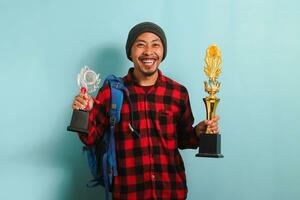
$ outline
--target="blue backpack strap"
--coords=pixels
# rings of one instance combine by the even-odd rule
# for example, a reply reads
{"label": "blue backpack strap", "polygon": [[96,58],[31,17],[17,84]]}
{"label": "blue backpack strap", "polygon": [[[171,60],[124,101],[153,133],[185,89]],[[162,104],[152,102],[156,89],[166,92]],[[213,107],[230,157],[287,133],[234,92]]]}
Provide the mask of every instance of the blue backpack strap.
{"label": "blue backpack strap", "polygon": [[108,165],[107,160],[108,154],[107,152],[103,155],[102,166],[102,170],[104,182],[105,190],[105,199],[108,200],[109,200],[109,187],[110,187],[108,175],[107,168],[108,168],[107,163]]}
{"label": "blue backpack strap", "polygon": [[[109,84],[111,93],[111,98],[110,113],[110,117],[114,116],[113,117],[113,119],[110,119],[110,123],[111,125],[119,122],[120,120],[120,115],[122,107],[123,99],[123,88],[125,87],[122,79],[117,77],[113,75],[109,75],[104,82],[104,84]],[[111,121],[114,120],[116,121]]]}
{"label": "blue backpack strap", "polygon": [[[101,161],[103,180],[105,188],[105,199],[108,200],[109,198],[109,191],[113,188],[111,188],[113,180],[113,176],[117,176],[118,174],[117,167],[116,154],[115,133],[115,124],[120,122],[121,116],[121,111],[124,97],[124,93],[129,102],[130,106],[131,123],[128,125],[134,135],[139,136],[138,132],[136,132],[132,124],[133,120],[132,112],[132,104],[129,95],[128,89],[124,85],[123,79],[117,77],[113,75],[109,75],[104,81],[104,85],[109,85],[111,93],[111,100],[109,116],[110,117],[109,122],[109,128],[104,134],[103,140],[106,142],[106,149],[102,156]],[[101,178],[92,180],[91,185],[97,185],[97,181],[101,185]]]}
{"label": "blue backpack strap", "polygon": [[109,122],[110,124],[109,131],[106,132],[105,135],[107,143],[107,151],[104,153],[102,161],[102,169],[103,177],[105,188],[105,199],[108,200],[109,198],[109,190],[111,185],[113,181],[113,177],[118,175],[116,158],[116,154],[115,135],[114,136],[115,130],[115,124],[119,122],[121,117],[121,112],[123,101],[123,90],[125,87],[122,79],[117,77],[113,75],[109,75],[104,82],[104,84],[109,84],[110,89],[111,93],[111,100],[109,116],[110,116]]}
{"label": "blue backpack strap", "polygon": [[[114,122],[117,123],[120,121],[120,117],[123,99],[124,93],[130,105],[130,123],[128,124],[129,128],[134,135],[139,138],[140,136],[138,132],[135,129],[133,125],[132,103],[130,97],[129,92],[124,83],[122,79],[113,75],[109,75],[104,82],[104,84],[106,84],[110,83],[111,93],[111,98],[112,96],[111,103],[111,112],[110,110],[111,115],[110,116],[116,117]],[[114,109],[114,106],[116,106],[116,109]],[[122,99],[120,98],[119,97],[119,96],[123,98]]]}
{"label": "blue backpack strap", "polygon": [[117,176],[118,172],[117,171],[116,154],[115,149],[115,134],[114,136],[115,129],[115,124],[119,122],[121,117],[121,112],[123,100],[123,91],[124,87],[125,87],[122,79],[117,77],[113,75],[110,75],[106,80],[108,83],[110,87],[111,95],[110,116],[110,132],[108,140],[109,146],[108,144],[109,163],[112,169],[112,174],[113,176]]}

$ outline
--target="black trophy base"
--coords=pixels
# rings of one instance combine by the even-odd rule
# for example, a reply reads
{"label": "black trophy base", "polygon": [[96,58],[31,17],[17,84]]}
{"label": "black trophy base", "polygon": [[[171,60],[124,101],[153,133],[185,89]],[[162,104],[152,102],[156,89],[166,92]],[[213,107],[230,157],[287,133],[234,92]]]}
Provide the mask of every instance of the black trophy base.
{"label": "black trophy base", "polygon": [[200,134],[199,139],[199,153],[195,155],[197,156],[195,157],[204,157],[217,158],[221,158],[225,157],[221,154],[221,135],[219,134]]}
{"label": "black trophy base", "polygon": [[88,126],[89,112],[81,110],[73,110],[73,113],[71,121],[70,126],[67,127],[68,132],[69,131],[76,132],[81,134],[86,135],[89,133],[88,128]]}
{"label": "black trophy base", "polygon": [[223,158],[224,157],[223,154],[215,154],[203,153],[200,153],[196,154],[196,157],[202,157],[217,158]]}

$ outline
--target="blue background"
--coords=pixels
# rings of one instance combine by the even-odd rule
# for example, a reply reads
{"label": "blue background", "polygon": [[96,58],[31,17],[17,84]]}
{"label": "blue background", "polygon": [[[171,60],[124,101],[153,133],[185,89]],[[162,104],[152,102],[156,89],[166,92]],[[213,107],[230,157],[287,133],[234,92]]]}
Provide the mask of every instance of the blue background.
{"label": "blue background", "polygon": [[217,112],[221,117],[220,126],[222,137],[222,151],[226,158],[220,159],[195,158],[196,150],[181,151],[185,162],[189,189],[188,200],[198,199],[213,200],[219,199],[244,200],[260,199],[265,200],[300,200],[300,139],[299,116],[300,111],[299,74],[300,2],[295,0],[254,0],[250,1],[218,0],[185,1],[165,0],[142,1],[138,0],[82,1],[60,0],[45,1],[37,0],[0,0],[0,24],[1,110],[0,121],[1,125],[0,166],[0,199],[53,200],[102,199],[103,189],[88,190],[84,185],[91,177],[87,167],[85,158],[81,151],[82,144],[74,134],[66,131],[72,114],[71,107],[72,98],[78,93],[76,77],[80,69],[85,65],[91,66],[103,76],[113,73],[122,77],[133,64],[127,60],[125,53],[125,43],[129,29],[137,23],[144,21],[152,21],[162,26],[166,33],[168,41],[168,55],[160,68],[164,74],[185,85],[189,90],[193,112],[197,122],[205,118],[205,111],[202,99],[206,94],[203,88],[203,82],[206,78],[203,72],[205,49],[214,42],[221,48],[223,56],[222,73],[220,77],[221,89],[218,95],[221,99]]}

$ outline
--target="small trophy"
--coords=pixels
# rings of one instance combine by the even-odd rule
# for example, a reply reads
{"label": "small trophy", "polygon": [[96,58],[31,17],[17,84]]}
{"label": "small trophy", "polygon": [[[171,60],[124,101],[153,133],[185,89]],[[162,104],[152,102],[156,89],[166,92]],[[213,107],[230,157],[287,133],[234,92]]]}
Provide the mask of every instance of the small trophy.
{"label": "small trophy", "polygon": [[[86,92],[91,93],[95,91],[99,86],[99,84],[101,80],[99,76],[101,75],[97,74],[87,66],[84,66],[81,70],[77,77],[77,82],[81,92],[86,94]],[[80,110],[73,110],[72,118],[71,121],[70,126],[66,127],[68,131],[77,132],[81,134],[87,134],[89,133],[88,128],[88,124],[89,112],[85,110],[88,108],[88,104],[85,108],[81,108]]]}
{"label": "small trophy", "polygon": [[[205,90],[209,95],[203,99],[206,109],[206,119],[210,120],[214,117],[216,112],[216,108],[220,100],[216,95],[217,92],[219,92],[220,84],[217,80],[218,76],[221,74],[221,70],[220,66],[222,62],[221,56],[221,52],[217,45],[212,45],[207,48],[205,60],[206,64],[204,68],[204,73],[208,76],[209,80],[204,82]],[[205,133],[199,135],[199,153],[195,155],[198,157],[207,157],[220,158],[225,157],[221,153],[221,135],[211,130],[207,129]]]}

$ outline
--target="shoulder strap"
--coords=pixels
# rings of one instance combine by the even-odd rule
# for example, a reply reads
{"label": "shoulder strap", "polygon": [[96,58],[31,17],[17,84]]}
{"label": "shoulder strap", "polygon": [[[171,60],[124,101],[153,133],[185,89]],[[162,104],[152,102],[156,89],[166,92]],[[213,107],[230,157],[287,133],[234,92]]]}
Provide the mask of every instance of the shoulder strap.
{"label": "shoulder strap", "polygon": [[109,163],[112,168],[113,172],[112,176],[113,175],[116,176],[118,172],[117,171],[116,155],[115,148],[115,134],[114,136],[115,130],[115,124],[119,122],[120,120],[121,112],[123,101],[123,96],[124,84],[122,79],[117,77],[113,75],[110,75],[106,80],[108,83],[110,87],[111,94],[110,115],[110,134],[108,142],[109,144],[108,152],[109,156]]}
{"label": "shoulder strap", "polygon": [[107,131],[105,136],[107,140],[107,152],[103,155],[102,166],[102,170],[105,188],[105,196],[107,200],[108,198],[108,193],[111,183],[112,185],[113,176],[117,176],[118,175],[117,166],[115,144],[115,124],[119,122],[121,117],[121,112],[123,101],[123,91],[127,90],[125,87],[122,79],[117,77],[113,75],[109,75],[104,81],[104,85],[107,84],[109,85],[111,94],[111,98],[109,116],[110,117],[109,122],[110,128],[109,126],[109,131]]}
{"label": "shoulder strap", "polygon": [[116,123],[118,123],[120,120],[120,115],[122,107],[123,99],[123,91],[127,90],[125,87],[122,79],[113,75],[109,75],[104,82],[104,84],[109,84],[111,93],[110,115],[110,124],[113,125]]}
{"label": "shoulder strap", "polygon": [[123,79],[115,76],[113,75],[109,75],[104,82],[104,84],[109,84],[110,86],[111,92],[111,96],[110,115],[110,123],[111,125],[119,122],[120,121],[120,117],[122,106],[124,93],[130,105],[130,119],[131,123],[128,124],[129,128],[131,131],[135,136],[136,137],[140,137],[139,133],[136,131],[133,125],[133,124],[132,103],[129,95],[129,91],[128,90],[124,84]]}

